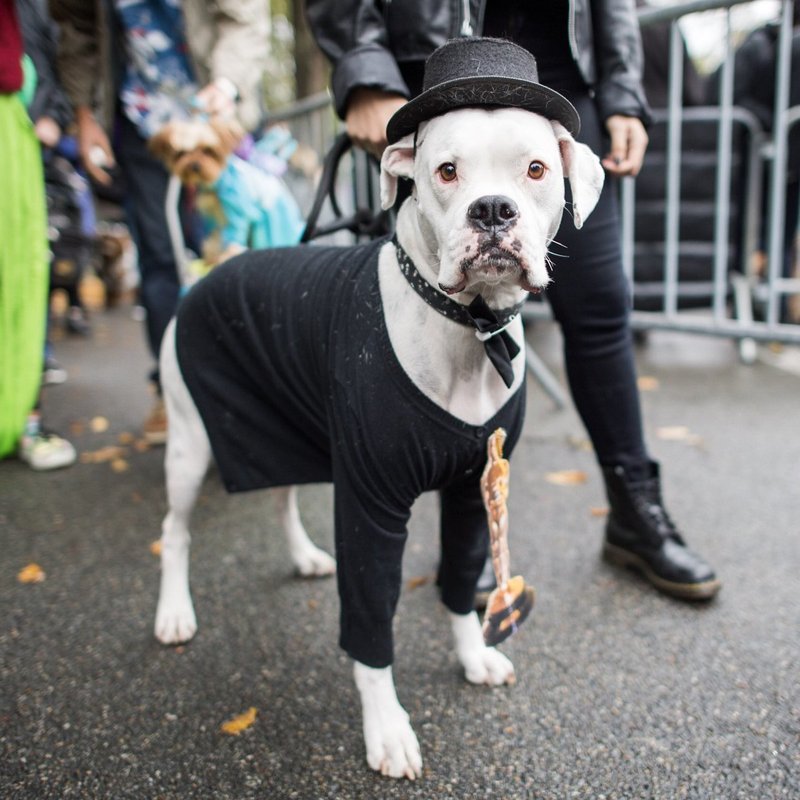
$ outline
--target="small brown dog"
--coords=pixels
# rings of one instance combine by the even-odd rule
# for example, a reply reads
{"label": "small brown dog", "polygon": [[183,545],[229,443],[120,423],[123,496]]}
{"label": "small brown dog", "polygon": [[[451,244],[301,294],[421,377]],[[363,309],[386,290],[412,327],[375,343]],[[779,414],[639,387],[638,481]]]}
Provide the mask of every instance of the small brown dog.
{"label": "small brown dog", "polygon": [[209,268],[246,249],[296,245],[305,226],[300,209],[288,188],[278,176],[238,156],[234,151],[245,136],[244,131],[235,120],[195,119],[171,122],[150,140],[150,149],[183,184],[197,189],[196,206],[205,224],[206,235],[202,251],[203,260]]}
{"label": "small brown dog", "polygon": [[164,163],[170,173],[178,177],[183,185],[197,189],[196,202],[197,211],[203,219],[206,235],[202,244],[202,259],[209,266],[214,266],[246,249],[245,244],[232,242],[223,245],[221,233],[226,224],[227,219],[219,197],[213,188],[226,168],[228,160],[245,135],[245,131],[235,119],[204,119],[198,118],[170,122],[149,140],[148,145],[151,152]]}

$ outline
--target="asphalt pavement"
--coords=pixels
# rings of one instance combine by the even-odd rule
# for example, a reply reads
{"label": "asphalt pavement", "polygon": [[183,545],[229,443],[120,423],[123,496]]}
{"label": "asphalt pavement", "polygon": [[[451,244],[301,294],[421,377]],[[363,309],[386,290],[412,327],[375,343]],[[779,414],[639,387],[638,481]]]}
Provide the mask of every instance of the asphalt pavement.
{"label": "asphalt pavement", "polygon": [[[160,646],[152,636],[159,568],[152,551],[165,508],[161,449],[142,448],[139,429],[151,402],[144,385],[148,367],[141,322],[124,306],[94,314],[92,339],[60,338],[54,351],[69,373],[68,381],[45,392],[46,422],[74,440],[81,462],[58,472],[38,475],[13,458],[0,463],[0,798],[196,798],[336,800],[391,798],[587,798],[763,800],[800,797],[800,376],[792,353],[764,353],[774,363],[739,364],[735,347],[727,341],[654,332],[638,353],[648,443],[662,464],[667,505],[693,547],[714,564],[725,585],[714,603],[693,606],[659,596],[633,574],[616,570],[599,560],[605,497],[583,429],[572,409],[560,411],[531,379],[525,431],[511,464],[511,568],[537,587],[537,603],[530,620],[501,648],[516,663],[517,685],[491,691],[466,684],[451,649],[448,624],[431,579],[437,562],[435,497],[425,495],[414,509],[404,565],[404,590],[396,620],[395,683],[421,742],[424,776],[414,783],[381,778],[366,767],[359,706],[349,661],[337,647],[338,604],[334,580],[295,580],[265,493],[227,496],[211,472],[193,522],[192,584],[200,629],[194,641],[179,649]],[[331,488],[311,485],[300,490],[301,511],[313,539],[333,549]],[[551,323],[539,322],[528,338],[563,383],[558,332]],[[238,736],[224,733],[221,724],[253,708],[256,717]],[[41,569],[39,582],[22,583],[19,572],[33,563]]]}

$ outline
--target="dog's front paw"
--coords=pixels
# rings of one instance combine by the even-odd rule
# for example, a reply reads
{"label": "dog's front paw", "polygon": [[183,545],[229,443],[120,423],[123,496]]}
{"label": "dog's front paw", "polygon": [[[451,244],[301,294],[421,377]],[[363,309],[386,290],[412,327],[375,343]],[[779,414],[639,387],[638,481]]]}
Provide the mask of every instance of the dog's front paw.
{"label": "dog's front paw", "polygon": [[496,686],[515,683],[515,674],[513,664],[508,658],[492,647],[484,647],[482,651],[478,650],[465,655],[462,661],[465,671],[465,675],[468,681],[474,684]]}
{"label": "dog's front paw", "polygon": [[188,641],[193,638],[197,630],[196,618],[191,599],[181,601],[165,601],[159,600],[155,623],[155,637],[163,644],[167,645],[180,644]]}
{"label": "dog's front paw", "polygon": [[410,724],[408,714],[398,705],[398,713],[386,713],[373,716],[370,720],[365,713],[364,732],[368,765],[383,775],[395,778],[406,778],[413,780],[421,775],[422,761],[418,740]]}
{"label": "dog's front paw", "polygon": [[354,676],[361,695],[363,715],[363,727],[368,763],[371,768],[386,776],[413,780],[421,775],[422,761],[418,740],[410,724],[408,715],[397,699],[390,667],[375,669],[357,662],[354,665]]}

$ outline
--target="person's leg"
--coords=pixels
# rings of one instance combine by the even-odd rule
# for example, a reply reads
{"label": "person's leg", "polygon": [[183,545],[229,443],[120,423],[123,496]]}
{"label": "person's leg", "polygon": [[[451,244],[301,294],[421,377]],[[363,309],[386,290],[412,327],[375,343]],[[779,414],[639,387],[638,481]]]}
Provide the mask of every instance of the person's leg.
{"label": "person's leg", "polygon": [[[180,291],[180,281],[165,214],[165,200],[169,176],[163,166],[149,152],[145,141],[130,121],[120,115],[116,150],[120,166],[124,174],[127,192],[126,205],[131,231],[138,250],[140,281],[140,300],[147,314],[147,341],[153,357],[157,361],[164,332],[175,311]],[[152,376],[157,380],[157,372]]]}
{"label": "person's leg", "polygon": [[[660,590],[679,597],[706,598],[715,595],[720,585],[708,564],[685,547],[683,540],[664,509],[661,497],[658,465],[649,458],[644,440],[629,317],[629,291],[622,267],[620,234],[615,183],[608,180],[597,206],[580,231],[575,229],[568,211],[551,249],[556,255],[553,282],[546,293],[563,333],[566,370],[574,402],[589,434],[602,470],[611,509],[607,525],[604,556],[612,562],[637,568]],[[582,120],[581,139],[600,155],[605,151],[600,124],[590,97],[573,98]]]}
{"label": "person's leg", "polygon": [[126,181],[126,209],[131,232],[138,250],[140,281],[140,301],[146,312],[146,330],[148,344],[155,363],[150,376],[160,396],[144,424],[145,437],[152,445],[166,442],[166,416],[160,395],[158,362],[161,343],[167,326],[175,312],[180,292],[180,280],[165,213],[165,201],[169,177],[163,166],[148,151],[146,143],[132,123],[119,115],[116,147],[118,159]]}
{"label": "person's leg", "polygon": [[44,351],[49,274],[44,187],[40,149],[26,111],[18,97],[0,94],[0,140],[13,156],[6,159],[0,174],[0,348],[0,459],[17,451],[21,459],[37,470],[45,470],[72,464],[75,459],[75,450],[69,442],[43,430],[40,420],[39,401]]}

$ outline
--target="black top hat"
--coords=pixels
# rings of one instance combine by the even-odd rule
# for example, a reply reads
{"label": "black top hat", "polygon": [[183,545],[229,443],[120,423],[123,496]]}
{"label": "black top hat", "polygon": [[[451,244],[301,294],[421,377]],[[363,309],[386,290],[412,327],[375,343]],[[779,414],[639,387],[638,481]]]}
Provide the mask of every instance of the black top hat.
{"label": "black top hat", "polygon": [[415,131],[420,123],[457,108],[478,106],[523,108],[560,122],[571,134],[576,135],[580,127],[580,119],[574,106],[562,95],[538,82],[538,71],[535,58],[529,51],[507,40],[487,37],[451,39],[434,51],[426,61],[422,93],[402,107],[392,116],[387,125],[387,136],[389,143],[394,143],[407,134]]}

